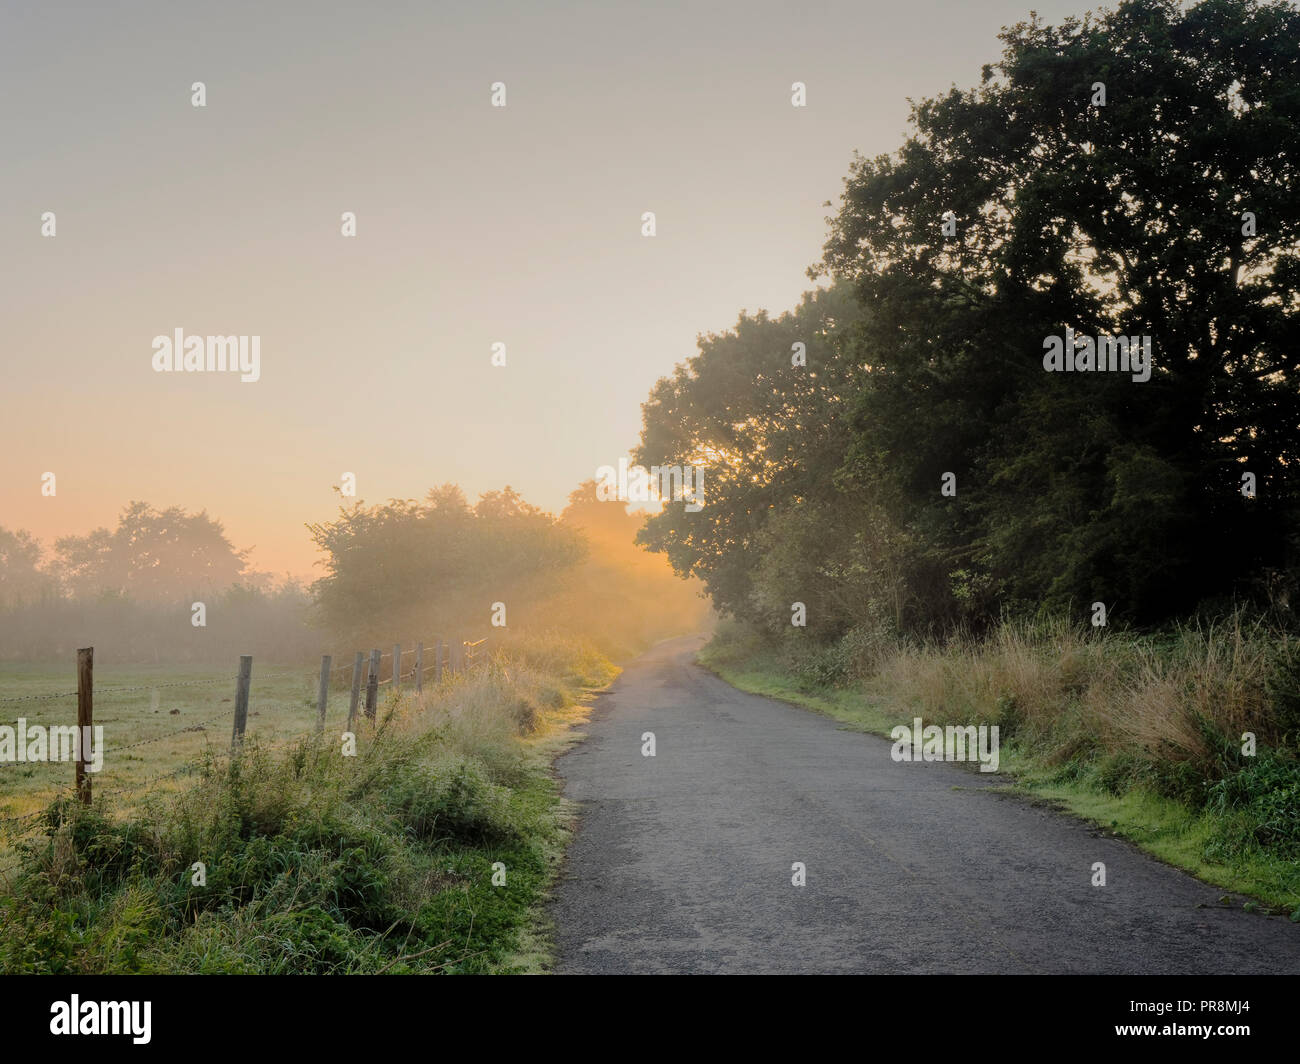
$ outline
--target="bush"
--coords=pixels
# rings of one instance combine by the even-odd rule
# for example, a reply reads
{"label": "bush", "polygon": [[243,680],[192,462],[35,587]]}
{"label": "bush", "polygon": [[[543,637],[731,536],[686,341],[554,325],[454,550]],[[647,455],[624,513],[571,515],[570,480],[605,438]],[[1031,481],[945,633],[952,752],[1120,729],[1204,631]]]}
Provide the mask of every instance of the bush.
{"label": "bush", "polygon": [[1253,763],[1208,788],[1206,807],[1223,821],[1207,849],[1207,856],[1230,859],[1250,852],[1267,850],[1275,856],[1289,860],[1300,859],[1300,761],[1276,751],[1261,751]]}
{"label": "bush", "polygon": [[1300,642],[1289,639],[1284,641],[1271,658],[1270,668],[1265,687],[1274,712],[1274,721],[1283,741],[1287,741],[1294,747],[1300,746]]}
{"label": "bush", "polygon": [[801,684],[814,689],[833,686],[844,682],[849,676],[848,662],[843,644],[838,642],[829,646],[819,646],[807,640],[796,640],[796,636],[787,643],[787,654],[792,662],[793,669]]}
{"label": "bush", "polygon": [[299,911],[273,913],[266,921],[265,934],[274,940],[276,949],[284,957],[285,970],[299,974],[331,974],[347,968],[355,957],[355,945],[349,933],[349,928],[318,906],[314,905]]}
{"label": "bush", "polygon": [[381,799],[410,835],[421,840],[450,839],[465,843],[499,842],[510,838],[516,833],[509,814],[509,790],[491,782],[483,765],[475,759],[457,756],[433,765],[404,765],[386,787]]}

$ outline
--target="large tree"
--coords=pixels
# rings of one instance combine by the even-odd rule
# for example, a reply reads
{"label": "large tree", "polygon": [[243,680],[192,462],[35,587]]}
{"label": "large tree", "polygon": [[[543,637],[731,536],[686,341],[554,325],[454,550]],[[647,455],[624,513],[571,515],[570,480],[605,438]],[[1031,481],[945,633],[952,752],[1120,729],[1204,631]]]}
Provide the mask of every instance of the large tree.
{"label": "large tree", "polygon": [[246,551],[236,549],[227,538],[222,525],[203,511],[195,514],[174,506],[159,511],[144,502],[132,502],[122,511],[116,529],[98,528],[83,536],[67,536],[56,539],[54,568],[69,592],[80,597],[91,597],[105,593],[118,594],[145,601],[175,600],[191,593],[225,589],[247,576]]}
{"label": "large tree", "polygon": [[0,526],[0,609],[15,607],[34,600],[52,590],[53,579],[41,569],[42,553],[40,543],[26,530],[10,531]]}
{"label": "large tree", "polygon": [[429,491],[423,503],[403,499],[369,507],[360,502],[341,510],[337,521],[307,526],[324,557],[321,562],[327,573],[312,586],[322,624],[354,642],[375,643],[415,633],[453,639],[487,629],[494,601],[507,602],[509,622],[536,620],[529,611],[554,591],[562,576],[584,557],[585,545],[580,532],[560,525],[552,515],[528,504],[511,488],[484,494],[472,507],[457,486],[448,485]]}
{"label": "large tree", "polygon": [[[874,489],[987,608],[996,595],[1029,604],[1108,601],[1135,619],[1151,619],[1237,587],[1262,567],[1286,565],[1300,443],[1300,284],[1300,14],[1287,3],[1208,0],[1186,9],[1171,0],[1130,0],[1103,14],[1046,25],[1036,17],[1003,32],[1003,61],[985,68],[979,88],[951,91],[913,105],[914,134],[896,155],[856,160],[833,226],[822,270],[853,284],[867,311],[859,348],[872,369],[859,396],[849,473]],[[1150,335],[1155,369],[1146,384],[1119,373],[1046,373],[1044,339],[1068,327],[1084,335]],[[942,473],[957,474],[957,498],[940,495]],[[1257,498],[1240,493],[1245,471],[1256,476]]]}
{"label": "large tree", "polygon": [[742,314],[734,330],[699,337],[699,353],[657,383],[643,409],[643,439],[633,458],[644,467],[697,464],[704,470],[702,509],[692,513],[684,500],[671,501],[647,521],[638,541],[667,555],[678,574],[700,577],[718,610],[776,630],[789,629],[792,602],[805,603],[810,631],[824,637],[836,636],[876,609],[871,597],[887,600],[891,611],[902,608],[895,595],[903,555],[897,537],[869,496],[835,480],[850,440],[851,399],[864,382],[864,367],[847,343],[859,323],[860,311],[846,285],[808,293],[797,309],[779,316]]}

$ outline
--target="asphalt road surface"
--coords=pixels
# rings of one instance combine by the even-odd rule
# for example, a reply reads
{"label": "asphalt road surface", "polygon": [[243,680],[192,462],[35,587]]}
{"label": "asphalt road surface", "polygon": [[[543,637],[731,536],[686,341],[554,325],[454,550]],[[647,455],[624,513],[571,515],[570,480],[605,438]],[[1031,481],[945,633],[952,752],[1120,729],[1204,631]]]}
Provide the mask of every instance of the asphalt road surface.
{"label": "asphalt road surface", "polygon": [[[700,639],[664,642],[630,665],[611,690],[599,698],[584,740],[556,762],[567,796],[581,803],[580,821],[554,901],[559,973],[1300,973],[1300,925],[1218,904],[1224,894],[1071,817],[988,789],[1006,780],[941,762],[895,763],[889,740],[843,729],[837,722],[795,706],[739,692],[692,662]],[[656,756],[641,755],[644,732],[655,733]],[[1105,863],[1107,885],[1094,888],[1092,865]],[[806,886],[792,885],[794,862],[806,865]]]}

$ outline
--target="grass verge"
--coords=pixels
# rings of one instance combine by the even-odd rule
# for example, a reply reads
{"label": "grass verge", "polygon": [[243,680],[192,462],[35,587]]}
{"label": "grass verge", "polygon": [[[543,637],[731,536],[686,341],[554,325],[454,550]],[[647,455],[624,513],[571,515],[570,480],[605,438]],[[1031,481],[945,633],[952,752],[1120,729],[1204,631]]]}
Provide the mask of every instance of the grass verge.
{"label": "grass verge", "polygon": [[[1014,781],[1008,790],[1033,797],[1082,818],[1213,885],[1250,897],[1245,906],[1285,914],[1300,923],[1300,863],[1294,837],[1300,830],[1300,777],[1288,751],[1263,748],[1253,761],[1233,764],[1215,778],[1201,778],[1194,761],[1134,744],[1131,751],[1078,741],[1077,700],[1090,698],[1089,685],[1077,682],[1074,692],[1054,692],[1054,701],[1033,704],[1040,728],[1017,727],[1016,697],[990,684],[988,714],[967,703],[951,709],[957,692],[935,673],[960,677],[961,685],[976,683],[980,674],[979,647],[962,645],[959,661],[945,661],[942,648],[926,647],[925,690],[908,687],[918,679],[918,670],[905,668],[904,654],[914,662],[923,653],[913,648],[875,656],[871,669],[827,678],[798,667],[809,660],[732,626],[723,628],[699,654],[699,662],[736,688],[815,710],[857,730],[888,737],[890,729],[921,714],[927,723],[1002,722],[1001,771]],[[1046,724],[1055,709],[1056,731]]]}

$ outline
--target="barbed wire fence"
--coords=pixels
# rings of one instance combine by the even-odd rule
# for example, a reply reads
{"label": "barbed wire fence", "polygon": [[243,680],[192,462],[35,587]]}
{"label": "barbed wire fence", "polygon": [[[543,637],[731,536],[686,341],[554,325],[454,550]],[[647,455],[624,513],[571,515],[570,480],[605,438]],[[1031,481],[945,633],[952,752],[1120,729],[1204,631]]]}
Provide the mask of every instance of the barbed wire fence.
{"label": "barbed wire fence", "polygon": [[[93,647],[77,650],[78,690],[0,697],[0,706],[38,704],[76,698],[77,724],[73,740],[75,797],[83,804],[91,803],[93,773],[87,768],[93,734],[95,699],[110,700],[148,690],[156,703],[158,690],[198,688],[234,683],[235,692],[231,709],[180,727],[99,751],[101,757],[117,755],[188,733],[208,734],[208,728],[229,720],[232,725],[230,745],[225,749],[208,747],[201,756],[148,779],[98,792],[103,796],[114,797],[153,791],[161,784],[237,756],[245,737],[252,686],[252,655],[242,655],[237,675],[159,683],[95,686],[93,679]],[[436,686],[453,677],[466,674],[487,662],[487,639],[447,641],[433,637],[417,642],[409,672],[402,670],[406,657],[399,643],[388,653],[375,647],[368,656],[356,650],[353,661],[334,667],[331,655],[323,655],[318,681],[316,718],[312,729],[294,733],[270,745],[281,748],[324,729],[331,690],[339,674],[348,673],[350,682],[339,685],[350,693],[346,730],[353,731],[359,710],[373,723],[377,716],[379,687],[400,692],[408,681],[419,696],[428,678]],[[0,845],[8,845],[39,830],[52,814],[51,807],[16,816],[0,816]],[[68,759],[54,756],[67,748],[55,749],[55,726],[51,726],[48,749],[49,761]],[[384,661],[390,662],[387,677],[380,679]],[[431,644],[430,662],[425,664],[425,644]],[[66,740],[70,726],[62,726],[59,738]]]}

